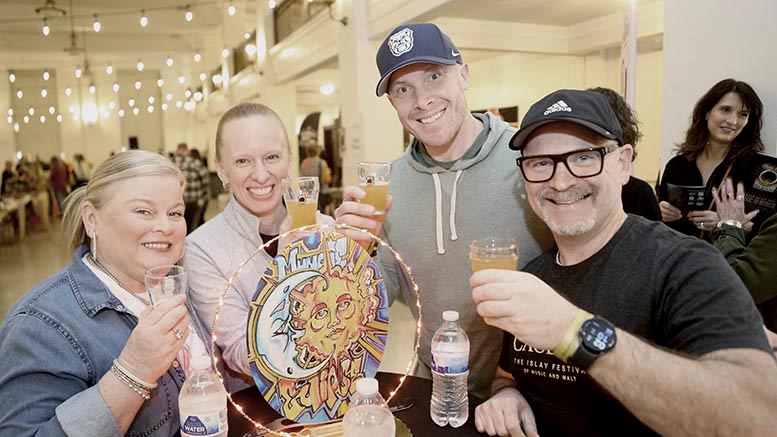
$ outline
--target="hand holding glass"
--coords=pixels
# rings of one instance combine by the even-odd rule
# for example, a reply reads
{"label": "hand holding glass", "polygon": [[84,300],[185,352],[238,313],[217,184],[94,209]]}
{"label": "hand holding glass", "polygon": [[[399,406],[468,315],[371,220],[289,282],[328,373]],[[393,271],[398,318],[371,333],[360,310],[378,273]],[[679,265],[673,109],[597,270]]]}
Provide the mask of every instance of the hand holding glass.
{"label": "hand holding glass", "polygon": [[470,244],[470,260],[473,273],[481,270],[490,269],[517,270],[518,261],[518,246],[515,240],[511,239],[493,238],[487,238],[474,241]]}
{"label": "hand holding glass", "polygon": [[359,184],[359,188],[366,192],[366,197],[360,202],[375,206],[375,215],[381,215],[385,214],[386,204],[388,196],[390,180],[390,163],[386,162],[360,162],[358,168]]}
{"label": "hand holding glass", "polygon": [[319,179],[316,177],[299,177],[301,178],[284,179],[282,185],[282,190],[288,213],[292,216],[293,222],[292,228],[298,228],[304,226],[316,224],[316,219],[315,214],[317,209],[319,192]]}
{"label": "hand holding glass", "polygon": [[186,273],[184,267],[175,265],[165,265],[148,269],[145,274],[145,283],[147,292],[152,306],[172,297],[179,294],[185,294],[187,285]]}

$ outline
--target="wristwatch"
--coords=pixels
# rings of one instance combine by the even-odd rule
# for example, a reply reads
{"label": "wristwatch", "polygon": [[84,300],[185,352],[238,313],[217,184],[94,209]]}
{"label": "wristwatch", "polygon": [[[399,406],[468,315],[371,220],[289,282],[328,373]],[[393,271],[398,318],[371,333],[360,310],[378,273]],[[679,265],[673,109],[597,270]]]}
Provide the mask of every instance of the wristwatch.
{"label": "wristwatch", "polygon": [[579,331],[579,345],[570,358],[569,362],[584,370],[586,370],[600,357],[613,349],[617,341],[615,328],[610,322],[599,316],[596,316],[585,321],[582,325]]}
{"label": "wristwatch", "polygon": [[743,226],[741,222],[734,220],[729,219],[727,220],[723,220],[718,223],[717,226],[718,229],[721,229],[725,227],[731,227],[739,229],[743,229]]}

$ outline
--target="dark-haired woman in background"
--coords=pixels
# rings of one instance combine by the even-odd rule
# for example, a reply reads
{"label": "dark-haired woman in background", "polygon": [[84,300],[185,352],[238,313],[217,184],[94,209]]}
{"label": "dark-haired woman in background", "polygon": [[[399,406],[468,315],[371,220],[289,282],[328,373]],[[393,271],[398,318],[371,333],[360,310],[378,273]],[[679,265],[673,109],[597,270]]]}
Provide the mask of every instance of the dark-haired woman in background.
{"label": "dark-haired woman in background", "polygon": [[667,162],[658,192],[663,221],[672,228],[689,235],[699,236],[701,231],[711,231],[719,222],[717,214],[712,208],[699,211],[690,211],[685,217],[679,209],[668,202],[668,184],[687,186],[705,186],[705,205],[712,205],[712,190],[718,187],[726,177],[731,177],[735,184],[742,181],[747,188],[751,183],[747,176],[750,158],[764,149],[760,134],[762,123],[763,104],[753,88],[744,82],[726,78],[716,84],[702,96],[695,106],[684,142],[680,145],[678,155]]}

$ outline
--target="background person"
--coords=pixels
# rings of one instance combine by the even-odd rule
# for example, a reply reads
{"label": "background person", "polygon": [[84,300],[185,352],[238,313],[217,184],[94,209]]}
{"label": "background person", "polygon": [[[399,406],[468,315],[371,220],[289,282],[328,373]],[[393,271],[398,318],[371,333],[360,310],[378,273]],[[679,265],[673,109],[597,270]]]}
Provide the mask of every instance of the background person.
{"label": "background person", "polygon": [[305,148],[306,158],[300,164],[300,172],[301,176],[312,177],[318,177],[320,184],[319,202],[318,207],[320,211],[324,211],[330,201],[329,192],[329,186],[332,181],[331,171],[326,161],[321,156],[321,149],[314,140],[309,140]]}
{"label": "background person", "polygon": [[758,234],[747,244],[745,236],[744,224],[752,220],[759,211],[745,213],[744,204],[745,190],[743,184],[739,182],[735,193],[733,181],[728,177],[719,192],[712,191],[719,222],[711,234],[711,242],[723,255],[729,264],[740,277],[749,291],[763,318],[765,326],[772,331],[777,331],[777,250],[777,214],[773,214],[764,221]]}
{"label": "background person", "polygon": [[[652,187],[645,181],[635,177],[631,174],[627,183],[622,188],[621,196],[624,212],[639,215],[653,221],[661,221],[661,214],[656,195]],[[637,155],[636,147],[643,134],[639,131],[639,122],[635,113],[621,95],[609,88],[596,87],[588,90],[604,95],[607,99],[609,105],[615,114],[623,131],[623,138],[624,144],[630,144],[634,150],[632,160],[636,159]]]}
{"label": "background person", "polygon": [[[541,255],[529,263],[523,271],[484,270],[471,275],[472,296],[484,321],[506,331],[499,370],[492,386],[492,398],[475,409],[476,428],[491,435],[648,435],[769,435],[777,425],[772,406],[777,402],[777,368],[762,329],[761,320],[743,285],[717,251],[704,242],[678,234],[662,224],[624,213],[619,190],[631,174],[631,146],[623,143],[620,125],[603,96],[588,91],[558,90],[531,106],[510,146],[523,152],[519,163],[530,205],[551,229],[559,251]],[[570,111],[547,111],[562,100]]]}
{"label": "background person", "polygon": [[172,159],[175,164],[184,174],[186,181],[184,195],[184,199],[186,206],[185,218],[188,232],[191,233],[197,228],[204,213],[205,200],[208,196],[209,190],[209,174],[207,170],[199,159],[195,159],[189,155],[188,147],[186,143],[179,143],[177,147],[176,152]]}
{"label": "background person", "polygon": [[748,180],[749,158],[764,149],[761,134],[763,105],[755,91],[747,83],[731,79],[725,79],[716,84],[702,96],[695,105],[685,139],[679,148],[679,153],[666,164],[658,190],[659,204],[664,222],[672,228],[688,235],[699,236],[701,231],[711,231],[718,222],[717,214],[713,210],[691,211],[684,218],[680,210],[668,202],[668,184],[691,186],[706,186],[705,204],[712,205],[712,190],[718,187],[727,176],[731,176],[736,184],[743,180],[747,186],[753,180]]}
{"label": "background person", "polygon": [[[540,240],[549,248],[550,240],[546,228],[529,209],[522,191],[522,182],[512,166],[519,154],[508,149],[507,143],[515,130],[492,114],[470,114],[464,92],[469,84],[469,67],[463,63],[460,53],[448,36],[432,23],[400,25],[391,32],[380,46],[376,58],[381,77],[376,90],[378,96],[387,95],[401,123],[415,138],[402,156],[392,162],[391,171],[390,198],[385,215],[375,216],[373,206],[358,203],[366,194],[357,187],[345,187],[344,202],[334,211],[338,221],[378,233],[382,230],[383,236],[411,267],[419,289],[423,320],[419,352],[420,365],[415,370],[415,375],[431,378],[431,339],[441,323],[443,310],[457,310],[460,315],[459,322],[471,340],[469,390],[479,396],[487,396],[489,384],[496,369],[502,335],[501,331],[489,326],[477,315],[469,293],[469,245],[471,241],[487,237],[515,238],[520,249],[520,265],[541,253]],[[407,303],[416,301],[415,294],[404,273],[388,251],[380,250],[379,259],[387,290],[392,299],[401,291]],[[357,240],[365,238],[358,234],[351,236]],[[417,319],[415,305],[409,305]]]}
{"label": "background person", "polygon": [[148,268],[175,263],[182,256],[185,233],[182,193],[183,178],[177,168],[165,158],[149,152],[131,151],[118,154],[101,164],[88,184],[74,191],[66,201],[63,230],[75,252],[69,265],[29,291],[12,307],[0,328],[0,356],[4,357],[0,371],[0,435],[27,436],[64,436],[177,435],[179,431],[178,392],[184,381],[189,359],[181,353],[186,343],[199,338],[190,331],[190,320],[183,296],[177,296],[151,308],[146,298],[144,273]]}

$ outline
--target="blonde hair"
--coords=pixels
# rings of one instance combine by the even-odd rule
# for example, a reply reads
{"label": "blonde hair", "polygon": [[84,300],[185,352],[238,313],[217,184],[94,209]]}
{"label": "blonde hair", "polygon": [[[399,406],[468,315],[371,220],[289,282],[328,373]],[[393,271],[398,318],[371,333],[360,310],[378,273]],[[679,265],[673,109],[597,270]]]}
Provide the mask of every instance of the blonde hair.
{"label": "blonde hair", "polygon": [[289,154],[291,153],[288,135],[283,122],[278,114],[273,110],[264,104],[246,102],[248,103],[241,103],[227,110],[221,117],[218,122],[215,142],[216,144],[216,160],[221,161],[221,150],[223,146],[223,127],[227,122],[252,116],[264,116],[272,118],[278,121],[284,136]]}
{"label": "blonde hair", "polygon": [[167,158],[155,153],[138,150],[132,150],[119,153],[109,158],[96,168],[87,185],[74,190],[65,200],[62,224],[62,228],[68,247],[73,251],[81,245],[92,241],[86,233],[81,212],[83,203],[89,201],[96,209],[100,209],[108,199],[110,189],[115,183],[129,179],[147,176],[172,176],[177,177],[183,190],[185,180],[180,170]]}

